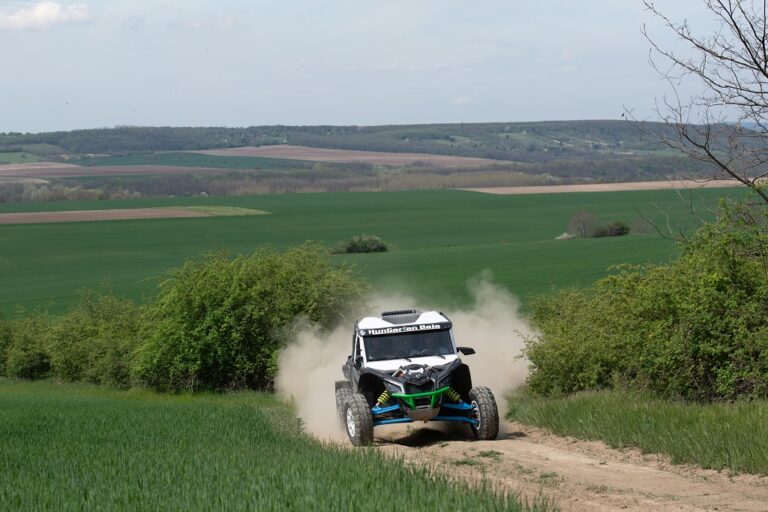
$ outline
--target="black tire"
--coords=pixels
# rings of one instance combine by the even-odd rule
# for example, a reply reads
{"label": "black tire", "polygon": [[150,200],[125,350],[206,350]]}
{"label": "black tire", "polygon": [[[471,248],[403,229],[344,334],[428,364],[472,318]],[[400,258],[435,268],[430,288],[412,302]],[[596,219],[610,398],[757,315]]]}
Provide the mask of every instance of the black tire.
{"label": "black tire", "polygon": [[481,440],[494,440],[498,436],[499,428],[499,419],[497,405],[494,397],[490,389],[486,387],[473,387],[469,393],[470,401],[476,408],[474,419],[480,420],[478,425],[471,425],[472,431],[476,439]]}
{"label": "black tire", "polygon": [[344,428],[344,404],[347,397],[351,394],[351,390],[348,388],[341,388],[336,390],[335,395],[337,418],[338,424],[340,428]]}
{"label": "black tire", "polygon": [[343,418],[345,431],[353,445],[358,446],[365,446],[373,443],[373,421],[371,412],[368,403],[363,394],[351,393],[345,399],[343,408],[344,414]]}

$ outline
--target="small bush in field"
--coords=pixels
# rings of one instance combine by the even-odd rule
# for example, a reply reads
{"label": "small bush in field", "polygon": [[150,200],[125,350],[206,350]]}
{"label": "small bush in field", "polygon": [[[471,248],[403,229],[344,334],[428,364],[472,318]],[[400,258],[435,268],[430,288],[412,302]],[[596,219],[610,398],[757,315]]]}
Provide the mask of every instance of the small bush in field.
{"label": "small bush in field", "polygon": [[337,254],[363,253],[386,252],[388,251],[388,246],[381,238],[371,235],[362,234],[362,235],[355,236],[341,243],[333,252]]}
{"label": "small bush in field", "polygon": [[616,221],[609,224],[598,226],[593,232],[591,236],[595,238],[623,236],[629,234],[630,228],[627,224],[621,221]]}
{"label": "small bush in field", "polygon": [[576,238],[596,238],[622,236],[627,235],[630,231],[630,227],[625,223],[621,221],[615,221],[611,223],[603,225],[599,225],[594,215],[589,212],[583,211],[575,214],[571,217],[566,232]]}

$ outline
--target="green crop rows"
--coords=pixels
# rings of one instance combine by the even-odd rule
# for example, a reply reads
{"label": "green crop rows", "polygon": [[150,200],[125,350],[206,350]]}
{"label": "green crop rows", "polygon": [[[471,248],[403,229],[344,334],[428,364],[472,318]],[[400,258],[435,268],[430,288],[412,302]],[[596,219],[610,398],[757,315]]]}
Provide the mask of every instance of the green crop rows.
{"label": "green crop rows", "polygon": [[[691,222],[686,203],[670,191],[499,196],[459,191],[419,191],[392,193],[355,193],[161,199],[0,205],[0,212],[68,210],[162,206],[229,206],[269,211],[272,215],[173,219],[139,220],[0,226],[0,314],[12,315],[17,306],[46,308],[59,313],[74,301],[79,288],[107,285],[121,295],[139,299],[154,291],[157,277],[187,259],[218,248],[247,254],[264,243],[281,249],[315,239],[330,248],[353,235],[365,233],[381,236],[390,246],[390,253],[333,256],[337,262],[353,263],[376,291],[409,293],[439,307],[465,304],[469,299],[466,281],[489,269],[495,280],[523,299],[556,287],[588,285],[605,274],[609,265],[661,261],[674,254],[675,244],[653,233],[614,238],[559,241],[554,238],[564,231],[572,214],[586,209],[605,221],[620,220],[631,222],[642,211],[662,223],[664,219],[657,209],[669,210],[672,221]],[[714,203],[720,195],[741,193],[736,191],[710,190],[696,192],[696,201]]]}
{"label": "green crop rows", "polygon": [[297,423],[289,408],[272,396],[248,392],[217,395],[158,395],[143,391],[121,392],[95,387],[0,380],[0,510],[380,510],[397,499],[397,508],[420,509],[426,503],[433,509],[521,510],[516,501],[465,487],[383,458],[373,449],[352,450],[322,444],[298,432]]}

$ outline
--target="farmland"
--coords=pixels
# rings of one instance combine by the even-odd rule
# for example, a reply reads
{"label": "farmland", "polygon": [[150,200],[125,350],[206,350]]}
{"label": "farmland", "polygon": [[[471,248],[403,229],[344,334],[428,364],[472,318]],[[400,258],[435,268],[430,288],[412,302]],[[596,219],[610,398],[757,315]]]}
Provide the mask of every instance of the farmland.
{"label": "farmland", "polygon": [[240,156],[236,152],[231,155],[215,155],[198,153],[176,152],[162,152],[158,153],[150,153],[75,159],[68,162],[85,166],[163,166],[205,168],[216,168],[238,170],[248,170],[278,168],[305,168],[309,166],[308,162],[302,160],[285,158],[272,158],[255,155]]}
{"label": "farmland", "polygon": [[[489,269],[494,279],[523,300],[562,286],[584,286],[605,275],[608,267],[620,263],[641,263],[667,260],[676,251],[673,243],[653,233],[618,238],[559,241],[553,239],[564,231],[569,219],[575,212],[587,209],[605,221],[620,220],[631,223],[640,211],[661,222],[664,217],[658,210],[668,210],[672,221],[691,222],[686,205],[673,191],[659,191],[501,196],[459,191],[418,191],[390,193],[355,193],[159,199],[0,205],[0,213],[113,208],[139,208],[185,206],[228,206],[269,211],[273,215],[15,225],[0,226],[0,312],[11,316],[18,306],[61,312],[74,302],[78,289],[107,285],[120,295],[140,300],[155,290],[158,275],[206,251],[223,249],[246,254],[265,244],[281,249],[312,239],[330,248],[353,235],[366,233],[378,235],[390,244],[390,253],[333,256],[336,262],[353,264],[378,292],[402,291],[439,306],[459,305],[468,301],[467,280]],[[711,189],[694,192],[698,202],[712,203],[721,195],[741,192]]]}
{"label": "farmland", "polygon": [[236,393],[221,395],[158,395],[143,391],[121,392],[87,386],[0,381],[0,509],[13,510],[380,510],[380,500],[371,498],[373,491],[385,483],[386,489],[395,490],[399,505],[415,509],[426,501],[438,508],[458,507],[485,510],[521,510],[513,499],[509,501],[429,475],[425,470],[409,468],[369,450],[352,451],[324,445],[301,433],[289,407],[268,394]]}
{"label": "farmland", "polygon": [[16,164],[23,163],[36,162],[43,159],[39,156],[31,153],[25,152],[0,152],[0,165],[7,164]]}
{"label": "farmland", "polygon": [[331,149],[284,145],[268,145],[270,146],[229,148],[196,151],[197,154],[233,158],[238,156],[243,157],[286,159],[296,159],[300,160],[345,163],[360,162],[382,165],[411,165],[418,163],[444,168],[467,167],[486,167],[490,165],[501,165],[510,163],[509,161],[419,153],[396,153]]}

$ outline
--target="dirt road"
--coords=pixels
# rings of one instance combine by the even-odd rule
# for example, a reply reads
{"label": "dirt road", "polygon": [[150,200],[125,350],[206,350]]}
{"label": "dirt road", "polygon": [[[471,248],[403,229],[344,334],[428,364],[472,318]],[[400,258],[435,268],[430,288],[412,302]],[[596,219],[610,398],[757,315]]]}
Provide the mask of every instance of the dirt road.
{"label": "dirt road", "polygon": [[478,483],[485,479],[498,489],[520,492],[522,496],[533,499],[541,495],[551,498],[564,511],[710,511],[768,511],[768,478],[749,475],[734,476],[710,470],[672,464],[662,456],[641,454],[635,450],[620,451],[608,448],[604,443],[583,441],[555,436],[540,429],[513,423],[505,425],[506,431],[497,441],[471,442],[461,433],[445,433],[430,429],[412,430],[408,433],[398,430],[377,432],[377,446],[382,452],[403,458],[405,464],[422,464],[453,477]]}
{"label": "dirt road", "polygon": [[720,188],[744,186],[735,180],[710,180],[706,181],[686,180],[661,181],[608,183],[590,184],[558,185],[532,186],[504,187],[468,188],[462,190],[500,195],[509,195],[553,193],[592,192],[603,192],[674,189],[683,190],[694,190],[702,188]]}
{"label": "dirt road", "polygon": [[208,213],[177,208],[156,207],[155,208],[116,209],[39,212],[5,213],[0,215],[0,225],[9,224],[22,224],[64,222],[77,222],[111,220],[150,219],[190,217],[208,217]]}

